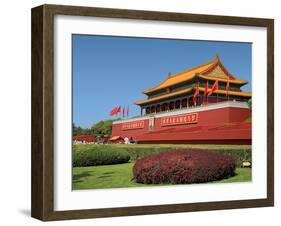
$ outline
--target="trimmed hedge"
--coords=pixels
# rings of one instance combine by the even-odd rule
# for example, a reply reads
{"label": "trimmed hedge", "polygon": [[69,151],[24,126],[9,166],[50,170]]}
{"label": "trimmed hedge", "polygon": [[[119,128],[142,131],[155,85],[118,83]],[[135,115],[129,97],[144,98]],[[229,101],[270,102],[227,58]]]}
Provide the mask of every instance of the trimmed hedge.
{"label": "trimmed hedge", "polygon": [[[184,148],[163,147],[137,147],[137,145],[126,145],[129,147],[124,147],[124,148],[130,155],[132,161],[136,160],[150,155],[164,152],[174,150],[180,150]],[[216,152],[231,156],[235,161],[237,167],[238,167],[242,166],[242,162],[245,161],[252,161],[251,150],[252,149],[242,149],[244,148],[239,149],[235,149],[227,148],[229,149],[224,148],[216,149],[212,148],[210,149],[196,148],[196,150],[207,150],[211,152]]]}
{"label": "trimmed hedge", "polygon": [[[183,148],[175,148],[169,147],[171,148],[165,147],[136,147],[133,145],[129,145],[129,147],[125,147],[124,149],[130,154],[131,160],[133,160],[134,161],[150,155],[164,152],[174,150],[180,150]],[[238,167],[242,166],[242,162],[245,161],[252,161],[251,150],[252,149],[226,149],[222,148],[220,149],[207,149],[208,151],[212,152],[223,153],[223,154],[231,156],[235,161],[237,167]],[[203,149],[199,148],[201,149],[195,149],[198,150],[207,150]],[[117,149],[120,147],[116,147]]]}
{"label": "trimmed hedge", "polygon": [[231,157],[220,153],[197,149],[184,149],[180,150],[169,151],[145,157],[141,159],[137,160],[133,168],[133,172],[134,178],[138,183],[151,184],[169,183],[178,184],[200,183],[224,179],[234,175],[235,167],[235,160]]}
{"label": "trimmed hedge", "polygon": [[234,160],[237,167],[241,167],[243,162],[245,161],[249,161],[252,162],[252,154],[251,149],[237,149],[227,150],[224,149],[220,150],[209,150],[217,153],[221,153],[232,157]]}
{"label": "trimmed hedge", "polygon": [[[119,150],[124,150],[128,152],[132,161],[145,157],[150,155],[177,149],[183,149],[182,147],[174,145],[168,146],[170,145],[138,145],[140,144],[134,145],[106,145],[86,144],[79,144],[74,146],[74,153],[76,152],[92,150],[110,150],[114,151]],[[251,154],[251,148],[245,148],[244,146],[238,147],[240,148],[224,147],[223,145],[220,147],[213,147],[207,148],[203,146],[195,149],[208,149],[208,151],[222,153],[230,156],[234,158],[237,167],[242,166],[242,161],[252,161]]]}
{"label": "trimmed hedge", "polygon": [[103,145],[102,144],[103,148],[89,148],[85,150],[81,151],[74,151],[73,156],[73,167],[98,166],[96,165],[108,165],[115,164],[126,163],[130,160],[130,156],[128,152],[126,150],[122,149],[116,149],[108,148],[107,146]]}

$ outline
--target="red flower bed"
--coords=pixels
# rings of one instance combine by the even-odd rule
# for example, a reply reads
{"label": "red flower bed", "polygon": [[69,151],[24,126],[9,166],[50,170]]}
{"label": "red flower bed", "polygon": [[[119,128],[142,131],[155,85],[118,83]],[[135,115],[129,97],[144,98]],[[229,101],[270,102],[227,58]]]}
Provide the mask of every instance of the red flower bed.
{"label": "red flower bed", "polygon": [[137,160],[133,168],[133,173],[135,180],[139,183],[151,184],[168,183],[180,184],[199,183],[211,181],[220,180],[234,175],[235,167],[235,163],[232,157],[220,153],[205,151],[207,150],[185,149],[180,150],[176,150],[164,152],[158,154],[147,156],[141,159]]}

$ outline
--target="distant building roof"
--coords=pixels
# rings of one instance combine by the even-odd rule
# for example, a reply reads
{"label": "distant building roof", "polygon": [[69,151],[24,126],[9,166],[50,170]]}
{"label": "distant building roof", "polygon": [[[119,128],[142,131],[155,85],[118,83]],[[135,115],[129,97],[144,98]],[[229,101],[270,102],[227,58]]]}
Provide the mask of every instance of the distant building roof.
{"label": "distant building roof", "polygon": [[95,142],[95,136],[93,135],[76,135],[78,136],[73,136],[73,140],[75,141],[86,142]]}
{"label": "distant building roof", "polygon": [[114,136],[110,138],[110,141],[115,141],[119,139],[123,139],[122,140],[124,139],[120,136]]}

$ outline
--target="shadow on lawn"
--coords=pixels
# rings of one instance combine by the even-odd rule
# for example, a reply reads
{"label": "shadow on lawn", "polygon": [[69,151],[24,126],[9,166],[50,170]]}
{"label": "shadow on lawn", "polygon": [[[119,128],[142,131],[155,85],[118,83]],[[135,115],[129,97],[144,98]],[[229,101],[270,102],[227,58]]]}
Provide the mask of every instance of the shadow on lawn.
{"label": "shadow on lawn", "polygon": [[111,178],[113,176],[109,175],[105,175],[97,177],[99,179],[107,178]]}
{"label": "shadow on lawn", "polygon": [[104,172],[101,176],[97,177],[101,179],[104,178],[110,178],[114,175],[112,174],[115,174],[115,172]]}
{"label": "shadow on lawn", "polygon": [[[83,180],[80,180],[85,177],[92,176],[91,172],[90,174],[91,171],[87,171],[77,174],[73,174],[72,179],[74,184],[75,183],[83,182]],[[97,177],[101,179],[104,178],[109,178],[114,174],[116,173],[114,172],[104,172],[101,176]]]}
{"label": "shadow on lawn", "polygon": [[74,174],[72,175],[72,179],[73,183],[78,183],[83,181],[81,179],[85,177],[91,176],[90,172],[92,171],[86,171],[84,172],[83,172],[79,174]]}
{"label": "shadow on lawn", "polygon": [[115,174],[115,172],[105,172],[102,174],[106,175]]}

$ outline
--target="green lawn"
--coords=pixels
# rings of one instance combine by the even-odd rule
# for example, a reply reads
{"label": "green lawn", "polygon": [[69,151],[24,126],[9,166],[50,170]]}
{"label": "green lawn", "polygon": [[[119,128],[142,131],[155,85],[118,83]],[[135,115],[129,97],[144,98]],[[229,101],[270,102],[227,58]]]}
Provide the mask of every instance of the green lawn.
{"label": "green lawn", "polygon": [[[137,187],[148,186],[160,186],[158,185],[146,185],[137,183],[131,179],[133,178],[132,172],[133,162],[128,163],[113,165],[96,166],[90,167],[73,167],[73,190],[84,189],[91,189],[112,188]],[[220,181],[212,182],[210,183],[216,183],[239,182],[244,182],[251,181],[251,169],[247,168],[236,168],[236,176],[226,179]]]}

